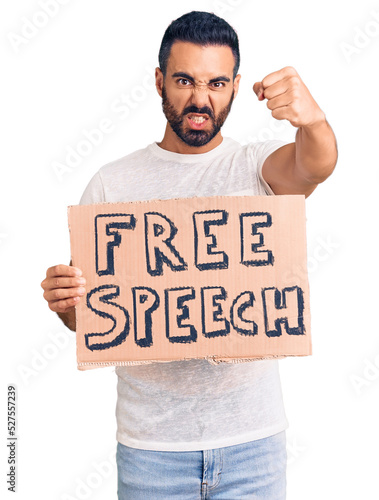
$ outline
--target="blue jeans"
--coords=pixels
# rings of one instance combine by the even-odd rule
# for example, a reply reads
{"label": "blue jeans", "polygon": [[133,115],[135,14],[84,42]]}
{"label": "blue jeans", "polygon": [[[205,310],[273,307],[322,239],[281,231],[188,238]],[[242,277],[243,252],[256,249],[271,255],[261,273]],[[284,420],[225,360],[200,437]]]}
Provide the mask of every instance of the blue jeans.
{"label": "blue jeans", "polygon": [[118,493],[118,500],[227,500],[286,500],[286,467],[287,459],[285,430],[272,436],[243,444],[210,450],[183,452],[148,451],[127,447],[119,443],[117,447]]}

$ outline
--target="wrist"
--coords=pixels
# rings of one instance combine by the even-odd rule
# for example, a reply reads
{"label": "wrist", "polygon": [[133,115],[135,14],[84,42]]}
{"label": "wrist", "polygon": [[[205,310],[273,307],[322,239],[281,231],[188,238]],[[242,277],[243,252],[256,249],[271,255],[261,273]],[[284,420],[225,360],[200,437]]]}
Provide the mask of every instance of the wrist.
{"label": "wrist", "polygon": [[299,127],[301,129],[312,131],[328,127],[328,122],[327,122],[325,114],[323,113],[321,109],[320,108],[320,112],[315,116],[313,121]]}

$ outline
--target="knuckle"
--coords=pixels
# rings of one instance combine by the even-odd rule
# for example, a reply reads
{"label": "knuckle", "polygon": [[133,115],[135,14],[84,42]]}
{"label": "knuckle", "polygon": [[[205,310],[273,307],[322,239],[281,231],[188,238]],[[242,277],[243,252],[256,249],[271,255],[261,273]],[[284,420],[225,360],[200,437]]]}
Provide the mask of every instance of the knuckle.
{"label": "knuckle", "polygon": [[266,90],[265,88],[264,95],[267,99],[271,99],[271,98],[275,97],[275,91],[271,90],[273,89],[267,88]]}
{"label": "knuckle", "polygon": [[54,285],[57,287],[59,287],[60,283],[60,279],[59,278],[55,278],[54,281]]}
{"label": "knuckle", "polygon": [[54,275],[58,275],[60,270],[60,265],[56,265],[51,268],[51,269]]}
{"label": "knuckle", "polygon": [[296,88],[294,88],[293,93],[294,98],[297,99],[300,97],[300,91],[296,85]]}
{"label": "knuckle", "polygon": [[57,311],[60,312],[64,312],[66,309],[66,301],[61,301],[57,303],[56,308],[57,306]]}
{"label": "knuckle", "polygon": [[299,113],[295,112],[292,117],[293,124],[294,123],[298,125],[300,122],[300,118],[301,118]]}
{"label": "knuckle", "polygon": [[286,66],[285,69],[286,73],[290,74],[291,75],[296,75],[297,73],[294,67],[290,66]]}
{"label": "knuckle", "polygon": [[48,302],[48,306],[50,310],[56,312],[56,307],[54,303],[52,302]]}
{"label": "knuckle", "polygon": [[59,300],[60,299],[62,298],[62,294],[60,289],[56,289],[58,290],[54,290],[54,297]]}
{"label": "knuckle", "polygon": [[293,75],[293,76],[290,77],[290,81],[291,85],[295,88],[298,88],[300,84],[300,81],[298,76]]}
{"label": "knuckle", "polygon": [[292,107],[293,114],[295,118],[298,118],[300,116],[301,112],[301,110],[299,104],[295,102]]}

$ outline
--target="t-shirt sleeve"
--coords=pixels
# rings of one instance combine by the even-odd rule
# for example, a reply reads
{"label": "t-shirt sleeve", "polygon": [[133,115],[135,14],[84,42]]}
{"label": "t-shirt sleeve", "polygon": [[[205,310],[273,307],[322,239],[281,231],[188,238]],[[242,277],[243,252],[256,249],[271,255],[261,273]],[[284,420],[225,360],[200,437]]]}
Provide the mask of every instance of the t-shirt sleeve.
{"label": "t-shirt sleeve", "polygon": [[262,191],[262,194],[275,195],[268,183],[264,179],[262,173],[262,168],[265,161],[268,156],[276,150],[288,143],[280,140],[270,140],[268,141],[251,143],[248,146],[250,156],[256,166],[257,181],[258,185]]}
{"label": "t-shirt sleeve", "polygon": [[101,178],[100,172],[97,172],[92,178],[86,188],[80,200],[79,204],[83,205],[101,203],[105,202],[105,197],[103,184]]}

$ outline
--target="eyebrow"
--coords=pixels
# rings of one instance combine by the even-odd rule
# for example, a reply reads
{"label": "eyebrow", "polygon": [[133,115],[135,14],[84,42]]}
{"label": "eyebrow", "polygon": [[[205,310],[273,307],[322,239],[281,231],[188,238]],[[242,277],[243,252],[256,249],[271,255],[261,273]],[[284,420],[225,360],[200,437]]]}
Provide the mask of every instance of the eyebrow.
{"label": "eyebrow", "polygon": [[[177,72],[171,75],[173,78],[178,77],[184,78],[190,80],[188,81],[194,82],[194,78],[191,76],[183,72]],[[208,83],[214,83],[219,81],[230,82],[230,78],[229,78],[225,76],[219,76],[215,78],[210,79]]]}

